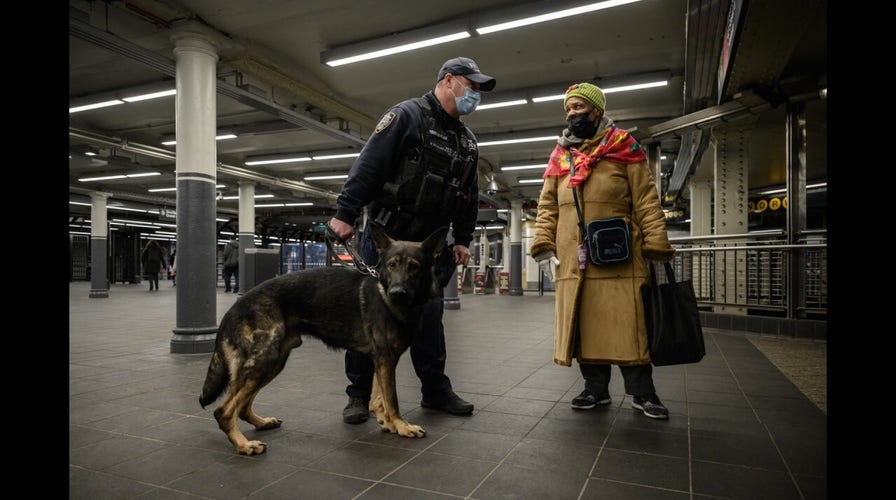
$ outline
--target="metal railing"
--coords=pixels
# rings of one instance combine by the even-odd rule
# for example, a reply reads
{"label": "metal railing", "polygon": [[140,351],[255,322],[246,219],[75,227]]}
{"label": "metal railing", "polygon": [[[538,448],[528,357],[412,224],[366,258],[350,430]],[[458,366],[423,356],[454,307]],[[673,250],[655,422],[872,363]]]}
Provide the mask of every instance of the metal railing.
{"label": "metal railing", "polygon": [[737,309],[755,314],[799,319],[809,317],[827,317],[827,247],[825,230],[803,232],[795,244],[787,242],[785,231],[774,230],[735,235],[721,235],[669,238],[677,251],[672,263],[678,279],[692,279],[699,306],[707,310],[722,310]]}

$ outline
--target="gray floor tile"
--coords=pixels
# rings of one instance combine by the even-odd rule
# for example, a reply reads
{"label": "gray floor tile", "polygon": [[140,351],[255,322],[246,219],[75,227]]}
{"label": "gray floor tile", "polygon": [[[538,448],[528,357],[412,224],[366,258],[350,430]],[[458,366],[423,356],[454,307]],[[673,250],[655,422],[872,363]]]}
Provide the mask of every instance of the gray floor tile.
{"label": "gray floor tile", "polygon": [[[175,319],[175,291],[148,296],[142,285],[113,285],[108,299],[89,299],[89,283],[70,284],[69,397],[69,498],[211,499],[303,498],[414,499],[467,498],[474,500],[513,498],[589,499],[770,498],[827,499],[827,416],[743,335],[706,330],[707,356],[698,364],[654,368],[657,391],[671,412],[669,421],[652,420],[632,408],[617,367],[609,384],[613,404],[587,411],[572,410],[568,402],[582,390],[580,369],[553,364],[553,296],[461,296],[462,309],[445,311],[447,371],[455,391],[477,407],[471,416],[455,416],[419,407],[420,385],[408,356],[401,358],[396,373],[402,415],[428,430],[424,438],[410,439],[382,432],[374,419],[355,426],[342,423],[341,412],[347,400],[343,356],[316,342],[307,342],[295,352],[280,375],[260,393],[254,405],[259,414],[283,419],[282,427],[260,432],[242,420],[238,424],[248,438],[267,442],[267,454],[250,457],[238,456],[212,415],[220,401],[201,409],[197,401],[210,354],[171,355],[169,342]],[[237,296],[220,293],[215,314],[220,318]],[[148,303],[160,314],[143,315]]]}

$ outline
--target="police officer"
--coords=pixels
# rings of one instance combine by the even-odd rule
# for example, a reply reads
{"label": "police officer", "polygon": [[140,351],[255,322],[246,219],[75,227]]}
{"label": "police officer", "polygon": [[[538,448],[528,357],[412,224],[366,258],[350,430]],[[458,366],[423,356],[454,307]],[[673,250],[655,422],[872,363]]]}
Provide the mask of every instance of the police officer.
{"label": "police officer", "polygon": [[[482,73],[473,59],[458,57],[447,60],[439,71],[435,88],[421,97],[409,99],[390,108],[382,117],[351,169],[338,199],[336,214],[328,223],[332,231],[344,240],[353,237],[355,223],[366,205],[368,212],[368,223],[380,224],[393,239],[421,241],[439,227],[451,225],[454,244],[442,254],[435,267],[441,291],[455,275],[456,266],[468,264],[478,209],[478,149],[475,136],[459,118],[474,111],[480,100],[480,91],[491,91],[497,80]],[[438,296],[424,314],[422,332],[414,340],[410,348],[413,365],[422,385],[421,406],[458,415],[469,415],[475,407],[454,393],[450,380],[444,372],[446,357],[444,331],[442,323],[443,301]],[[349,401],[343,412],[343,422],[354,424],[366,421],[374,371],[372,361],[365,355],[347,350],[345,357],[346,374],[350,382],[346,389]],[[368,230],[361,234],[360,253],[366,264],[374,266],[379,259]]]}

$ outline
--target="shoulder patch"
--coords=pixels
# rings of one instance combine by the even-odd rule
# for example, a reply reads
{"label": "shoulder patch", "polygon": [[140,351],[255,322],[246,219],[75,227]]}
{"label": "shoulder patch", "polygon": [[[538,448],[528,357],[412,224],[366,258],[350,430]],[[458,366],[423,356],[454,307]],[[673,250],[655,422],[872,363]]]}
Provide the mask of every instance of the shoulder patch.
{"label": "shoulder patch", "polygon": [[395,112],[390,111],[383,116],[380,121],[375,128],[374,133],[378,134],[387,128],[393,123],[396,116]]}

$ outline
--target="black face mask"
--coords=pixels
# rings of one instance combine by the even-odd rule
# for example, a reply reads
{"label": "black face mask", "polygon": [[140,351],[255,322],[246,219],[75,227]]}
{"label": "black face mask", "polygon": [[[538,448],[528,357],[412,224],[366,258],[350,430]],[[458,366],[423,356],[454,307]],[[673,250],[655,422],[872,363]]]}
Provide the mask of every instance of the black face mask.
{"label": "black face mask", "polygon": [[571,133],[577,137],[583,139],[590,139],[597,131],[597,125],[588,118],[588,114],[580,114],[574,116],[568,120],[568,127]]}

